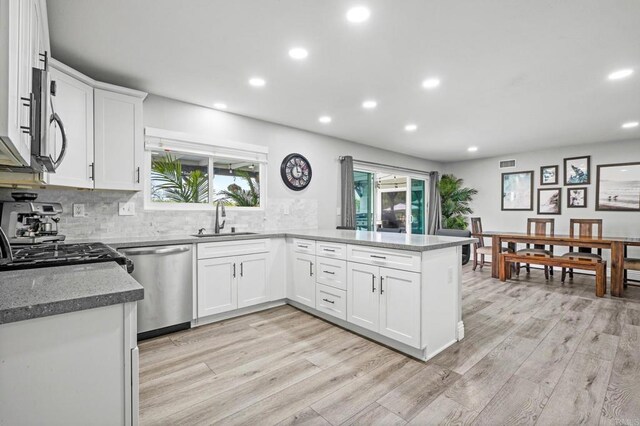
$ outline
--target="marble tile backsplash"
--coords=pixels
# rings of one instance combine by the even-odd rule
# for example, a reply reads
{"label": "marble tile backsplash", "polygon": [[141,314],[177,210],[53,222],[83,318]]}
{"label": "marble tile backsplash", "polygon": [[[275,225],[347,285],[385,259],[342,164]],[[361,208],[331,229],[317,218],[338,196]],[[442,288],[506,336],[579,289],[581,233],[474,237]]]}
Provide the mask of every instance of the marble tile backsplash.
{"label": "marble tile backsplash", "polygon": [[[38,193],[38,201],[58,202],[62,204],[64,213],[59,224],[60,232],[70,239],[96,239],[127,236],[138,237],[195,233],[200,228],[206,228],[209,232],[213,232],[215,220],[215,211],[172,211],[144,210],[143,193],[116,191],[61,189],[38,189],[30,191]],[[318,200],[288,198],[284,199],[269,198],[265,209],[258,211],[245,211],[234,209],[227,209],[225,230],[229,231],[233,225],[238,232],[245,231],[254,232],[299,229],[318,229]],[[135,206],[135,216],[118,216],[119,202],[133,202]],[[72,217],[72,204],[84,204],[86,217]],[[0,189],[0,201],[12,200],[10,189]]]}

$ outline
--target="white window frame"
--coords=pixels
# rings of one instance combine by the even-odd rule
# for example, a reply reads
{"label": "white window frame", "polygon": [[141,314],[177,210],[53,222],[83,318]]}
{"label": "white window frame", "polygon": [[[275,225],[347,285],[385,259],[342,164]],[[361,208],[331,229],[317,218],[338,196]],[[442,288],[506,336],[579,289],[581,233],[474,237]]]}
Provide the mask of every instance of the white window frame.
{"label": "white window frame", "polygon": [[[268,147],[230,141],[217,140],[207,137],[153,128],[145,128],[144,167],[144,210],[159,211],[215,211],[215,199],[213,183],[214,175],[213,170],[214,161],[224,157],[233,160],[244,160],[253,162],[258,166],[260,179],[260,196],[259,207],[225,206],[227,210],[249,212],[262,212],[266,209],[267,197],[267,181]],[[164,152],[166,150],[208,157],[209,187],[210,201],[206,203],[169,203],[155,202],[151,200],[151,160],[152,152]]]}

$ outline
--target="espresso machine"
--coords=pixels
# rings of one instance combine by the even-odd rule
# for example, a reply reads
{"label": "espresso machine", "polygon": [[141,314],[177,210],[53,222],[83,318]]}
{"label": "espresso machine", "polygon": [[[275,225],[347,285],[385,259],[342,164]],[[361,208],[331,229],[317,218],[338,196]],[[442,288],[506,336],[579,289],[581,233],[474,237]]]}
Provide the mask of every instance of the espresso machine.
{"label": "espresso machine", "polygon": [[11,245],[31,245],[50,242],[64,242],[65,236],[58,233],[58,222],[63,211],[61,203],[36,202],[37,194],[28,192],[15,192],[11,194],[15,201],[2,202],[0,206],[1,211],[0,226],[6,234]]}

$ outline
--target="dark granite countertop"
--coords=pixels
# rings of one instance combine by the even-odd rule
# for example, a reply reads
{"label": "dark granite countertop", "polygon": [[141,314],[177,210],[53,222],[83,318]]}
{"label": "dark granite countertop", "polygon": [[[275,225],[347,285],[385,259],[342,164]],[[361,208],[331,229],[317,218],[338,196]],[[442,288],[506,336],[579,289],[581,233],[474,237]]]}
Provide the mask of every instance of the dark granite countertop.
{"label": "dark granite countertop", "polygon": [[5,271],[0,271],[0,324],[8,323],[117,304],[141,300],[144,296],[143,287],[136,281],[120,266],[114,262]]}

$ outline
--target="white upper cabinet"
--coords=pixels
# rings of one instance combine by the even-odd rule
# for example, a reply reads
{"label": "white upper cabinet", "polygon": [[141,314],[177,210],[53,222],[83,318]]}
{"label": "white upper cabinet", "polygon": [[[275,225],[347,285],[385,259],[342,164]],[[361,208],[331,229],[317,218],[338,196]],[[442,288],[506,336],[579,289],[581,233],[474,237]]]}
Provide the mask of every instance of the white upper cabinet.
{"label": "white upper cabinet", "polygon": [[[55,173],[47,173],[47,183],[52,185],[82,188],[93,188],[94,137],[93,96],[93,87],[77,78],[64,72],[67,68],[54,62],[51,69],[51,77],[57,87],[56,95],[52,97],[55,112],[59,115],[63,123],[67,138],[66,155]],[[50,148],[55,159],[59,157],[62,147],[62,140],[60,130],[53,124],[50,135]]]}
{"label": "white upper cabinet", "polygon": [[45,2],[41,0],[2,0],[0,4],[0,71],[0,140],[0,164],[18,166],[30,164],[31,143],[28,131],[30,124],[30,104],[32,73],[32,67],[40,68],[44,66],[44,57],[49,55],[49,46],[48,27]]}
{"label": "white upper cabinet", "polygon": [[94,94],[95,169],[95,189],[132,190],[140,190],[142,186],[143,137],[142,106],[143,98],[96,88]]}

